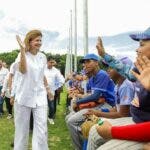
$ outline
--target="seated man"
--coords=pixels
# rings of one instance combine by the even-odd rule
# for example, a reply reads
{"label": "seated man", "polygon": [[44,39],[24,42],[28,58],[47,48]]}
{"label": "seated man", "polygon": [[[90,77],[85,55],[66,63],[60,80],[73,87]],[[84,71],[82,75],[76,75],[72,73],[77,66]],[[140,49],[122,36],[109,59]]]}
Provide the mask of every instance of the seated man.
{"label": "seated man", "polygon": [[[109,118],[114,119],[112,118],[129,117],[130,115],[130,106],[131,102],[133,99],[135,91],[135,88],[133,83],[124,77],[122,76],[114,69],[109,68],[108,71],[108,73],[113,81],[116,83],[115,90],[115,97],[116,95],[115,101],[116,107],[113,108],[109,110],[110,109],[105,110],[101,109],[102,110],[96,110],[92,109],[88,111],[85,115],[91,115],[93,114],[99,117]],[[132,61],[127,57],[123,57],[125,58],[120,59],[122,63],[127,64],[132,64]]]}
{"label": "seated man", "polygon": [[[91,78],[89,80],[90,85],[92,90],[91,95],[89,95],[83,98],[79,99],[75,102],[76,107],[77,106],[80,104],[88,102],[97,101],[100,97],[104,97],[106,101],[109,104],[105,104],[109,107],[111,107],[115,106],[115,100],[114,85],[113,81],[110,78],[108,74],[104,71],[99,69],[99,65],[98,60],[99,62],[99,58],[97,55],[93,54],[87,54],[82,60],[83,64],[84,62],[86,72],[91,75]],[[80,130],[80,125],[84,122],[85,118],[86,117],[82,115],[87,112],[88,109],[83,109],[69,116],[69,117],[67,116],[66,122],[74,145],[77,150],[81,150],[82,148],[82,140],[80,136],[81,135]],[[100,107],[102,106],[101,104]]]}

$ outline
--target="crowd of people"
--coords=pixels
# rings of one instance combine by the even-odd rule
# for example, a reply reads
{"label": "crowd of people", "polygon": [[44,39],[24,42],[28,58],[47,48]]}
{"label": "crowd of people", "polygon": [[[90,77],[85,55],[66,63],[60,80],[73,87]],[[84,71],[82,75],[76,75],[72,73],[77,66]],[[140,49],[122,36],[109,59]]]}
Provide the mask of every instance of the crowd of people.
{"label": "crowd of people", "polygon": [[[80,61],[83,67],[83,68],[79,73],[75,72],[68,75],[68,76],[65,80],[63,76],[55,66],[56,64],[55,59],[51,56],[46,57],[40,50],[42,43],[42,33],[38,30],[32,30],[27,33],[23,42],[17,34],[16,38],[20,48],[20,52],[14,63],[13,63],[8,71],[2,61],[0,61],[0,90],[1,94],[0,99],[0,116],[3,116],[3,103],[5,99],[8,113],[7,119],[13,118],[12,109],[14,105],[14,120],[15,124],[14,143],[14,150],[26,150],[28,147],[28,141],[30,124],[33,124],[32,149],[35,150],[47,150],[48,146],[47,119],[50,124],[55,124],[56,108],[59,97],[60,91],[65,82],[67,88],[66,111],[65,121],[75,150],[106,150],[115,149],[138,150],[142,149],[146,150],[150,149],[150,94],[150,27],[142,33],[129,35],[134,40],[139,41],[140,45],[137,49],[137,57],[135,63],[127,57],[125,56],[119,59],[116,58],[107,53],[103,45],[102,39],[98,37],[96,46],[99,56],[91,53],[84,56]],[[102,65],[104,66],[105,70],[99,67]],[[95,117],[96,121],[91,119]],[[87,120],[91,121],[89,125]],[[84,134],[86,130],[86,137]]]}
{"label": "crowd of people", "polygon": [[[134,63],[127,57],[125,57],[118,59],[110,55],[105,51],[102,40],[99,36],[96,46],[99,56],[92,54],[88,54],[81,59],[81,63],[83,63],[83,69],[88,78],[85,91],[88,91],[88,94],[78,90],[77,94],[73,91],[79,89],[74,86],[69,88],[68,92],[68,96],[71,97],[70,112],[66,117],[66,123],[71,136],[72,142],[76,150],[86,149],[89,150],[108,150],[112,149],[116,150],[127,149],[131,150],[144,149],[150,149],[150,131],[150,85],[150,27],[142,33],[134,34],[129,36],[134,40],[139,41],[140,45],[136,50],[137,54],[136,62]],[[94,115],[98,117],[98,121],[93,124],[86,121],[89,118]],[[90,123],[85,126],[84,124],[84,131],[87,130],[88,139],[84,137],[82,130],[84,122]],[[101,61],[106,67],[106,72],[99,68],[98,62]]]}

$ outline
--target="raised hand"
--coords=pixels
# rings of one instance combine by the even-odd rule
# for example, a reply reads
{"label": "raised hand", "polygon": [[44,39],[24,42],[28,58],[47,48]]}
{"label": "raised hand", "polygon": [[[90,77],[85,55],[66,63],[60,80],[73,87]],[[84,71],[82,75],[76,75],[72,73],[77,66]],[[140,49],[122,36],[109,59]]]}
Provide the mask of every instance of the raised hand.
{"label": "raised hand", "polygon": [[140,73],[141,74],[135,73],[137,72],[132,71],[132,73],[140,82],[144,87],[146,89],[150,91],[150,60],[145,56],[141,57],[136,59],[138,60],[135,62],[135,66],[136,66]]}
{"label": "raised hand", "polygon": [[20,35],[16,35],[16,39],[19,45],[21,50],[25,50],[25,46],[22,41],[20,37],[18,36]]}
{"label": "raised hand", "polygon": [[105,53],[105,51],[101,37],[98,37],[96,46],[98,54],[99,54],[99,56],[103,57]]}

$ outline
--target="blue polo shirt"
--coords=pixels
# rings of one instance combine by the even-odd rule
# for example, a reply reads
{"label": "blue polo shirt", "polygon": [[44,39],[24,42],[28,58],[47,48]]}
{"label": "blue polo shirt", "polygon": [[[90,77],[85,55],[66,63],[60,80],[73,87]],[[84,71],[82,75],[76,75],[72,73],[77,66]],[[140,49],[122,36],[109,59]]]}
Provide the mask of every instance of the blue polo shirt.
{"label": "blue polo shirt", "polygon": [[88,87],[90,84],[91,90],[91,92],[92,94],[84,98],[77,100],[77,104],[79,104],[93,101],[97,101],[100,97],[104,97],[106,99],[107,103],[111,105],[111,106],[115,106],[115,94],[114,89],[115,85],[113,81],[111,80],[109,76],[106,72],[107,71],[99,70],[96,75],[91,77],[89,80]]}
{"label": "blue polo shirt", "polygon": [[86,89],[87,93],[91,93],[91,86],[89,82],[89,80],[88,80],[86,85]]}

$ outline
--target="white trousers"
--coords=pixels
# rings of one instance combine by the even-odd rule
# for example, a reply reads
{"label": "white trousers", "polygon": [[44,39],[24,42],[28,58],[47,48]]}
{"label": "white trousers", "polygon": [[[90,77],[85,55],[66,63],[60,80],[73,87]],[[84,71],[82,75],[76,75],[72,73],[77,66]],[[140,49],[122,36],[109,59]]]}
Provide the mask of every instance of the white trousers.
{"label": "white trousers", "polygon": [[29,129],[29,127],[31,109],[33,113],[34,123],[33,133],[32,142],[32,150],[48,150],[47,137],[47,106],[39,106],[35,108],[32,108],[21,105],[16,102],[15,103],[14,107],[15,125],[15,133],[14,146],[14,150],[27,150],[28,148]]}

